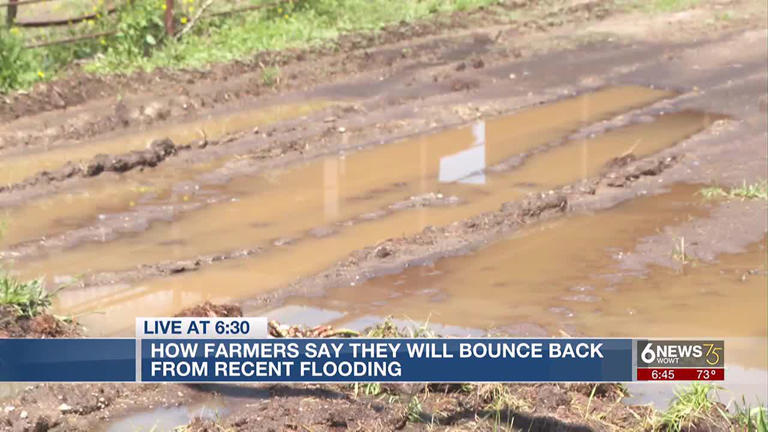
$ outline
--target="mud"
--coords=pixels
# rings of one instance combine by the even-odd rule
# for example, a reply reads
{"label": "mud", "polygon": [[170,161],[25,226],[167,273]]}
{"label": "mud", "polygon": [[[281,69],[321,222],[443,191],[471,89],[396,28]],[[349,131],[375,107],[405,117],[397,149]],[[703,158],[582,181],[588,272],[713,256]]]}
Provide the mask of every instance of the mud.
{"label": "mud", "polygon": [[[616,155],[626,152],[627,148],[617,147],[618,143],[627,143],[627,138],[645,129],[662,131],[660,136],[648,135],[654,146],[643,147],[639,141],[633,143],[636,153],[643,155],[673,143],[700,129],[709,121],[706,116],[685,114],[669,115],[656,122],[642,124],[635,128],[618,129],[588,142],[574,143],[539,153],[518,168],[507,173],[499,172],[489,176],[489,185],[482,187],[472,186],[465,191],[468,195],[466,203],[449,206],[419,207],[386,214],[382,218],[364,220],[353,224],[345,223],[338,227],[338,231],[328,236],[313,236],[273,249],[266,249],[258,257],[252,258],[244,266],[229,262],[232,256],[178,263],[170,272],[201,269],[195,273],[135,285],[134,293],[144,292],[132,301],[139,301],[143,298],[153,298],[152,293],[166,291],[175,286],[183,289],[188,300],[183,301],[197,302],[205,300],[189,296],[194,290],[203,294],[213,281],[227,280],[227,290],[220,290],[215,300],[235,298],[276,288],[304,275],[308,276],[342,258],[360,247],[383,238],[417,232],[429,225],[441,225],[500,208],[501,204],[522,194],[514,192],[515,185],[525,184],[528,189],[535,190],[576,180],[583,175],[591,177]],[[99,309],[125,303],[113,303],[111,289],[96,288],[92,292],[101,291],[106,295],[105,301],[89,302],[83,305],[63,306],[69,297],[66,293],[61,296],[61,305],[67,313],[82,313],[92,308]],[[515,220],[534,219],[551,207],[556,209],[565,205],[564,197],[545,198],[523,210]],[[583,154],[588,148],[591,153],[582,164],[565,163],[558,165],[557,160],[571,161],[574,155]],[[557,166],[557,175],[546,177],[542,167]],[[255,283],[250,276],[255,273],[271,275]],[[162,302],[154,300],[151,305],[141,307],[163,308]],[[683,119],[683,127],[673,128],[669,126]],[[200,266],[207,262],[219,263],[209,268]],[[319,249],[326,251],[321,257],[314,252]],[[119,323],[116,312],[109,312],[115,318],[114,322]],[[379,249],[378,256],[386,255]],[[297,263],[296,256],[304,257]],[[52,268],[50,262],[43,268]],[[273,224],[266,227],[274,230]],[[180,307],[175,303],[171,308]],[[117,298],[125,298],[124,293]]]}
{"label": "mud", "polygon": [[[689,12],[649,14],[639,10],[625,11],[608,2],[505,4],[501,10],[516,12],[514,21],[498,9],[458,14],[446,21],[393,26],[377,41],[361,34],[340,42],[342,53],[321,50],[260,55],[265,65],[281,64],[281,86],[266,90],[252,64],[213,66],[211,71],[155,72],[153,76],[84,80],[56,103],[52,82],[3,106],[1,174],[16,183],[43,170],[53,172],[69,161],[76,167],[100,153],[125,156],[144,147],[149,138],[171,138],[177,153],[158,163],[121,172],[124,162],[98,161],[99,176],[77,175],[0,192],[0,204],[9,219],[1,257],[21,276],[47,275],[48,286],[67,285],[57,299],[56,313],[75,314],[87,335],[130,335],[134,315],[264,315],[307,325],[307,331],[335,322],[359,330],[389,315],[431,322],[447,334],[703,336],[726,338],[735,381],[725,383],[734,398],[753,395],[765,379],[768,365],[760,344],[768,329],[752,316],[765,316],[765,243],[768,215],[764,199],[704,201],[696,192],[705,185],[732,187],[765,181],[768,162],[764,107],[766,46],[765,5],[758,2],[702,2]],[[0,417],[13,430],[103,430],[155,415],[186,423],[191,407],[205,407],[214,392],[224,395],[223,426],[242,431],[290,427],[319,430],[347,427],[425,429],[499,429],[499,419],[530,430],[628,429],[640,427],[650,409],[622,406],[623,395],[572,386],[505,386],[516,402],[507,410],[491,410],[485,390],[389,388],[375,398],[357,397],[347,388],[313,387],[45,386],[24,390]],[[266,122],[249,116],[308,99],[322,104]],[[203,145],[220,115],[236,117],[245,113],[216,145]],[[671,393],[637,389],[636,400],[665,405]],[[415,394],[422,400],[422,412],[407,421],[402,414]],[[190,424],[201,430],[218,428],[208,417]],[[124,84],[128,94],[119,105],[110,97]],[[132,131],[122,145],[110,140]],[[73,412],[57,410],[64,399]],[[737,18],[720,19],[725,10]]]}
{"label": "mud", "polygon": [[[495,429],[502,425],[530,430],[590,430],[607,425],[622,429],[638,427],[650,421],[653,411],[647,407],[622,405],[618,403],[626,395],[620,386],[606,384],[594,386],[574,384],[505,385],[501,384],[464,385],[435,383],[427,385],[405,384],[383,384],[379,386],[340,385],[336,386],[303,385],[299,386],[269,385],[134,385],[82,384],[72,391],[69,385],[40,385],[27,387],[18,398],[6,401],[3,411],[5,415],[2,425],[12,430],[97,430],[101,431],[174,430],[184,426],[185,430],[208,431],[229,428],[240,431],[281,429],[289,426],[332,430],[359,427],[369,430],[418,430],[421,424],[428,423],[433,428]],[[284,326],[270,321],[270,331],[277,337],[331,337],[345,331],[324,326],[321,333],[296,326]],[[409,331],[385,321],[368,330],[370,335],[400,337]],[[212,310],[233,310],[234,306],[206,304],[196,310],[204,315]],[[715,424],[718,428],[729,426],[721,419]]]}
{"label": "mud", "polygon": [[12,307],[4,305],[0,307],[0,337],[5,338],[20,338],[25,337],[44,338],[67,337],[76,337],[81,335],[81,330],[78,326],[71,323],[63,321],[59,318],[49,313],[44,313],[34,317],[27,317],[19,315],[17,311]]}
{"label": "mud", "polygon": [[136,168],[153,167],[168,157],[177,153],[178,147],[169,139],[151,141],[146,150],[135,150],[125,154],[113,155],[100,154],[78,165],[67,163],[64,167],[51,171],[43,171],[34,176],[23,181],[4,188],[0,187],[0,192],[23,188],[27,186],[60,181],[78,176],[83,177],[93,177],[105,172],[113,172],[122,173]]}
{"label": "mud", "polygon": [[106,171],[124,172],[137,167],[152,167],[181,150],[203,149],[220,141],[230,139],[231,135],[240,132],[250,132],[259,127],[293,117],[299,117],[328,105],[325,101],[310,101],[299,105],[284,104],[262,109],[248,109],[230,113],[221,113],[193,122],[184,123],[124,136],[118,136],[77,145],[48,146],[37,151],[9,152],[0,164],[0,183],[8,184],[0,192],[63,180],[77,175],[91,177]]}
{"label": "mud", "polygon": [[[604,18],[610,9],[607,3],[593,2],[574,5],[553,1],[534,4],[511,2],[493,8],[458,13],[421,22],[395,24],[376,32],[347,35],[321,46],[308,49],[260,53],[245,61],[213,66],[206,70],[138,72],[125,76],[93,76],[78,72],[53,82],[39,85],[29,93],[20,93],[0,99],[0,116],[4,121],[40,113],[39,120],[49,126],[46,131],[22,136],[6,136],[1,147],[32,144],[49,141],[51,136],[56,135],[72,139],[80,139],[106,131],[156,123],[171,117],[180,117],[265,96],[276,90],[260,78],[265,65],[280,67],[280,89],[284,91],[348,77],[362,72],[379,71],[398,65],[411,65],[430,60],[435,50],[445,51],[444,56],[452,57],[475,48],[481,48],[493,40],[485,35],[468,44],[455,38],[456,32],[471,33],[478,24],[511,24],[513,29],[524,32],[538,31],[574,22]],[[72,111],[80,117],[76,121],[62,122],[45,112],[63,109]],[[397,45],[404,41],[410,41],[414,48],[406,55]],[[521,12],[519,20],[505,18],[504,12],[515,14]],[[141,93],[152,92],[151,98]]]}
{"label": "mud", "polygon": [[[479,170],[558,139],[578,126],[671,95],[660,91],[644,93],[640,89],[628,87],[611,89],[490,121],[482,124],[482,146],[472,134],[472,129],[466,127],[425,138],[418,138],[333,157],[326,157],[299,167],[265,172],[254,178],[235,179],[221,191],[229,196],[237,196],[237,190],[258,191],[226,203],[210,206],[168,223],[157,224],[141,234],[121,241],[111,241],[105,246],[88,246],[69,251],[66,255],[34,264],[36,273],[43,269],[49,274],[58,274],[65,269],[76,272],[76,262],[88,262],[99,267],[90,267],[89,271],[113,270],[140,264],[147,264],[174,257],[192,259],[201,254],[262,246],[265,240],[284,237],[294,238],[313,228],[378,210],[390,203],[407,198],[409,194],[429,192],[452,180],[451,176],[467,176],[472,173],[451,172],[446,156],[456,153],[454,159],[468,155],[471,150],[478,154]],[[379,165],[379,160],[402,160],[411,162],[392,167]],[[551,116],[558,116],[560,124],[542,123]],[[86,257],[95,255],[102,257],[97,261]],[[20,262],[16,267],[23,269],[26,265]],[[69,262],[55,263],[62,258]],[[464,148],[470,151],[459,154]]]}

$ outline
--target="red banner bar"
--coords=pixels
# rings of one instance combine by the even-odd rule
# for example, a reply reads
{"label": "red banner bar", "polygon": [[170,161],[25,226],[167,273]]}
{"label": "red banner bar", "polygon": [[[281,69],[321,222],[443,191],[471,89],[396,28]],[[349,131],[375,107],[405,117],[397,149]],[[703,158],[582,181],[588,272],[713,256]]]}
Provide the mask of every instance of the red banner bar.
{"label": "red banner bar", "polygon": [[724,368],[637,368],[637,380],[640,381],[724,381]]}

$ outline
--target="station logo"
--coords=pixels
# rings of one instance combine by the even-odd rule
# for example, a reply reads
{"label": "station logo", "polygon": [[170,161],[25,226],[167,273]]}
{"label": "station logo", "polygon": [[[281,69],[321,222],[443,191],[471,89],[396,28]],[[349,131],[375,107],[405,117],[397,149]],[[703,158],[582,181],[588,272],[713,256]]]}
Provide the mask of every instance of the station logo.
{"label": "station logo", "polygon": [[724,368],[724,341],[659,340],[638,340],[636,348],[637,360],[637,367],[646,368],[669,367],[714,368]]}

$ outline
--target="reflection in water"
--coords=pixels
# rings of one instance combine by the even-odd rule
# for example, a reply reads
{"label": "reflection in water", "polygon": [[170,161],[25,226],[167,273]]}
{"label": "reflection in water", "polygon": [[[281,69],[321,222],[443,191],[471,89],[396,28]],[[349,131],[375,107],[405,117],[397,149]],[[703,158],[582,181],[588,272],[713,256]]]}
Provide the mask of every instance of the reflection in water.
{"label": "reflection in water", "polygon": [[163,204],[183,201],[188,203],[203,202],[211,196],[211,190],[216,187],[200,188],[197,181],[200,175],[223,165],[227,159],[219,159],[214,161],[197,163],[183,169],[161,165],[153,169],[151,174],[131,172],[120,174],[118,182],[114,178],[106,177],[92,178],[84,187],[68,192],[63,191],[54,195],[30,200],[18,206],[0,209],[0,221],[4,221],[5,229],[0,239],[0,247],[7,247],[21,242],[48,237],[81,227],[94,222],[98,219],[121,218],[125,213],[141,207],[155,207]]}
{"label": "reflection in water", "polygon": [[41,171],[56,169],[68,162],[77,162],[88,159],[98,154],[119,154],[144,148],[153,139],[170,138],[177,144],[187,144],[199,138],[217,139],[234,132],[246,130],[285,119],[302,116],[330,105],[328,101],[310,101],[302,104],[286,104],[263,108],[244,110],[226,114],[210,115],[197,121],[166,125],[139,132],[135,131],[115,137],[95,140],[89,143],[42,149],[38,151],[3,157],[0,163],[0,184],[14,183]]}
{"label": "reflection in water", "polygon": [[359,319],[390,315],[466,328],[480,328],[521,336],[557,335],[562,333],[591,336],[640,337],[726,338],[727,361],[726,386],[731,392],[753,396],[753,403],[766,401],[766,370],[768,366],[765,341],[768,330],[765,320],[755,318],[766,316],[766,241],[761,241],[742,253],[721,255],[716,263],[700,263],[683,271],[661,267],[650,267],[646,273],[625,273],[618,257],[633,253],[643,238],[655,235],[658,230],[686,223],[692,218],[707,216],[711,206],[695,194],[699,187],[682,185],[663,195],[641,198],[593,215],[577,215],[529,229],[469,255],[442,259],[429,266],[409,268],[399,274],[378,277],[357,285],[337,287],[319,296],[298,296],[288,299],[287,304],[345,312],[329,323],[342,326],[355,325]]}
{"label": "reflection in water", "polygon": [[178,428],[185,426],[196,418],[214,420],[226,414],[227,409],[220,400],[212,399],[203,404],[190,406],[185,406],[162,408],[157,408],[150,411],[143,411],[112,422],[103,432],[133,432],[140,431],[171,432],[179,430]]}
{"label": "reflection in water", "polygon": [[441,158],[439,164],[439,183],[448,183],[455,182],[467,184],[485,184],[485,177],[486,159],[485,148],[486,142],[485,121],[480,120],[472,125],[472,133],[474,140],[470,148]]}
{"label": "reflection in water", "polygon": [[[71,301],[66,292],[60,294],[59,310],[70,315],[102,310],[110,315],[113,328],[105,328],[101,322],[99,330],[106,332],[127,329],[135,316],[135,310],[140,310],[149,315],[171,314],[180,308],[207,300],[224,301],[251,296],[289,284],[302,276],[314,274],[327,268],[353,251],[391,237],[416,233],[428,225],[444,225],[485,212],[496,210],[505,202],[524,196],[524,192],[517,185],[523,183],[529,185],[527,189],[539,190],[578,179],[581,167],[573,163],[572,152],[580,152],[579,146],[572,143],[537,155],[515,170],[489,175],[487,184],[481,187],[454,183],[440,186],[439,192],[456,194],[465,201],[449,206],[421,207],[396,211],[379,218],[359,220],[351,225],[335,225],[336,231],[320,236],[313,235],[305,236],[290,244],[267,249],[264,253],[246,260],[232,260],[204,267],[197,271],[138,283],[129,291],[108,287],[100,288],[102,294],[91,296],[85,302]],[[663,116],[658,122],[646,123],[615,131],[590,141],[592,156],[588,164],[590,175],[594,175],[611,159],[625,150],[622,144],[628,134],[646,132],[649,137],[645,145],[635,152],[640,157],[670,145],[706,126],[711,120],[706,115],[684,114]],[[159,292],[177,292],[181,294],[172,297],[190,303],[146,302],[142,296]],[[299,214],[274,221],[268,228],[307,216]],[[238,231],[241,241],[248,232]],[[348,210],[348,206],[342,206],[341,211]]]}
{"label": "reflection in water", "polygon": [[[236,179],[221,187],[220,193],[239,198],[188,212],[172,221],[155,223],[142,232],[105,243],[91,243],[61,252],[52,249],[50,255],[39,259],[18,261],[14,267],[25,276],[72,274],[115,270],[170,260],[192,259],[201,255],[269,245],[277,238],[298,238],[315,228],[378,211],[397,201],[407,200],[411,196],[434,192],[461,195],[468,199],[479,192],[480,185],[439,182],[440,159],[467,149],[476,141],[471,128],[461,127],[440,133],[413,138],[347,154],[317,159],[291,168],[270,170],[256,176]],[[608,118],[626,110],[668,97],[671,93],[637,87],[615,87],[486,121],[485,163],[490,166],[568,135],[586,123]],[[698,112],[678,116],[665,116],[659,121],[670,123],[658,142],[666,146],[708,125],[711,118]],[[486,181],[487,192],[496,194],[496,199],[475,210],[492,211],[521,192],[500,177],[495,186]],[[378,231],[375,241],[409,232],[432,222],[419,210],[415,223],[393,224]],[[524,173],[543,176],[539,184],[551,180],[555,185],[574,178],[571,170],[555,173]],[[613,157],[626,149],[616,142],[603,144],[606,153]],[[592,99],[592,110],[586,115],[581,112],[581,99]],[[655,141],[648,143],[650,149],[658,145]],[[600,162],[600,156],[590,160]]]}
{"label": "reflection in water", "polygon": [[[469,127],[352,154],[339,161],[340,220],[383,208],[420,184],[427,185],[426,191],[455,195],[464,201],[454,205],[412,208],[374,217],[360,217],[353,224],[339,223],[317,236],[318,231],[297,234],[297,241],[280,247],[270,247],[261,254],[246,260],[231,260],[204,267],[197,271],[138,283],[129,291],[109,287],[99,288],[100,295],[90,296],[88,301],[71,300],[66,291],[60,294],[58,308],[61,313],[79,314],[102,310],[110,315],[113,327],[105,328],[101,322],[98,329],[108,335],[131,328],[126,324],[132,322],[137,309],[148,315],[168,315],[202,300],[223,301],[252,296],[289,284],[302,276],[314,274],[332,265],[353,251],[388,238],[416,233],[428,225],[445,225],[475,215],[496,210],[504,203],[522,197],[527,190],[542,190],[579,179],[583,168],[573,163],[573,154],[582,151],[575,141],[536,155],[514,171],[489,173],[485,185],[440,184],[437,179],[440,156],[455,153],[456,147],[465,149],[474,141]],[[223,209],[231,206],[229,203],[200,213],[201,215],[221,214],[220,218],[197,220],[192,225],[187,217],[170,225],[189,236],[178,246],[210,248],[223,242],[243,245],[262,236],[290,236],[286,228],[304,225],[306,229],[322,226],[325,219],[322,210],[325,207],[324,185],[317,182],[314,194],[303,193],[299,187],[291,194],[290,186],[309,187],[304,176],[284,184],[287,189],[271,190],[269,195],[256,195],[247,207],[239,206],[251,197],[232,203],[233,209],[223,213]],[[714,118],[702,113],[685,112],[662,116],[655,122],[639,124],[609,132],[587,141],[593,152],[587,164],[590,175],[598,173],[608,161],[626,151],[625,143],[628,137],[644,136],[643,145],[635,150],[638,157],[653,153],[677,142],[709,125]],[[552,123],[544,121],[537,125],[521,113],[487,122],[486,155],[489,161],[503,160],[498,148],[530,149],[535,143],[549,143]],[[393,158],[402,164],[382,165],[377,157],[389,151],[431,155],[428,165],[417,158]],[[179,292],[184,294],[172,297],[183,299],[183,303],[145,302],[141,296],[156,292]],[[93,249],[69,251],[55,260],[62,263],[80,256],[73,266],[93,260]],[[402,174],[411,172],[418,180],[360,193],[358,188],[381,184],[380,180],[410,178]],[[113,260],[113,253],[128,260],[137,259],[115,245],[104,245],[110,249],[104,258],[98,260]],[[274,217],[254,226],[253,215],[273,215]],[[578,124],[582,118],[578,105],[564,105],[580,115],[572,120]],[[554,104],[544,112],[559,112],[563,105]],[[325,164],[319,160],[319,178],[322,179]],[[280,193],[279,200],[271,201],[271,192]],[[418,179],[424,167],[434,167]],[[310,204],[319,210],[299,210]],[[157,248],[157,253],[167,252],[167,248]],[[153,250],[157,240],[147,245]],[[562,137],[565,131],[558,132],[555,137]],[[144,235],[127,240],[131,243]],[[155,231],[159,237],[166,233]]]}
{"label": "reflection in water", "polygon": [[324,176],[323,181],[324,185],[323,189],[324,201],[324,212],[325,218],[324,222],[331,222],[338,219],[339,211],[339,159],[335,158],[326,158],[324,161]]}

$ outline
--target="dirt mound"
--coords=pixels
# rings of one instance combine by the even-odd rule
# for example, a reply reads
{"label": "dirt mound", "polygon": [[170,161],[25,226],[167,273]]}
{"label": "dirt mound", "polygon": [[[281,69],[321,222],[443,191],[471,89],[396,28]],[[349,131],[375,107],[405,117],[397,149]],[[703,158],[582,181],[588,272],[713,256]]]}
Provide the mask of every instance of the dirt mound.
{"label": "dirt mound", "polygon": [[335,337],[358,337],[362,335],[358,332],[353,330],[343,329],[337,329],[328,325],[321,325],[309,328],[297,325],[282,325],[274,321],[269,321],[268,327],[269,335],[273,337],[281,338],[286,337],[326,338]]}
{"label": "dirt mound", "polygon": [[99,154],[87,161],[79,163],[69,162],[60,168],[50,171],[43,171],[19,183],[0,187],[0,191],[18,189],[30,186],[65,180],[74,177],[93,177],[105,172],[112,172],[121,173],[137,168],[154,167],[168,157],[177,153],[178,148],[170,139],[166,138],[152,141],[146,149],[133,151],[116,155]]}
{"label": "dirt mound", "polygon": [[52,315],[47,313],[30,318],[19,316],[14,308],[7,306],[0,306],[0,338],[49,338],[72,337],[80,336],[80,331],[77,325],[72,323],[66,322]]}
{"label": "dirt mound", "polygon": [[179,317],[242,317],[243,315],[242,309],[238,305],[214,304],[210,302],[205,302],[205,303],[185,309],[174,316]]}

